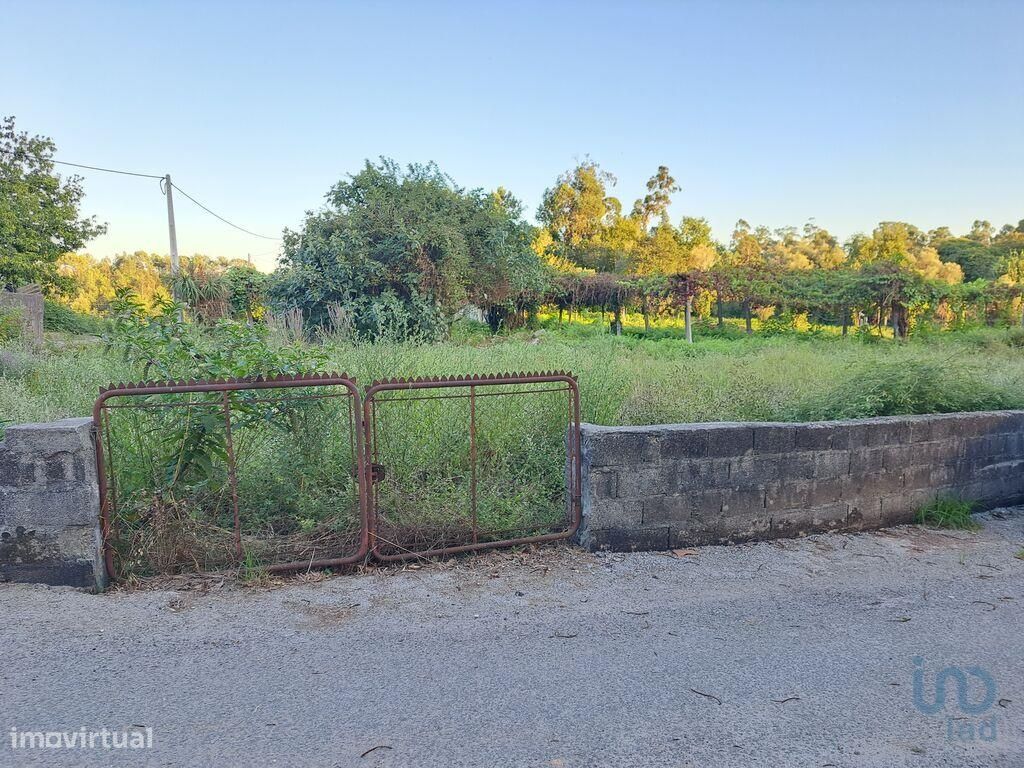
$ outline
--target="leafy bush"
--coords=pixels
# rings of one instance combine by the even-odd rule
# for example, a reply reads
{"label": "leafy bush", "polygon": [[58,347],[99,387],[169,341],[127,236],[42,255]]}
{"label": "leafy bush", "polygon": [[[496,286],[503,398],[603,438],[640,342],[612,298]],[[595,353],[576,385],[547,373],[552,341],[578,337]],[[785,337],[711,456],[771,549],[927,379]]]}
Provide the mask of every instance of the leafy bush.
{"label": "leafy bush", "polygon": [[142,378],[172,379],[215,378],[309,373],[318,370],[325,358],[320,350],[297,343],[278,346],[270,344],[268,328],[225,319],[219,320],[211,326],[202,326],[182,320],[183,307],[171,301],[160,300],[153,315],[146,314],[146,309],[131,292],[121,292],[112,303],[113,321],[107,339],[110,346],[121,353],[127,361],[139,367]]}
{"label": "leafy bush", "polygon": [[[259,390],[155,395],[133,401],[144,408],[108,410],[110,451],[114,452],[117,546],[127,570],[172,569],[201,560],[201,567],[218,567],[232,562],[233,498],[241,499],[242,525],[249,557],[267,557],[267,534],[277,537],[314,531],[314,548],[339,533],[328,525],[344,518],[348,526],[353,520],[337,513],[351,511],[355,482],[348,469],[354,464],[348,430],[347,399],[323,400],[298,387],[285,399],[263,396]],[[297,343],[272,345],[267,327],[223,320],[206,327],[180,320],[181,305],[164,301],[153,316],[128,292],[114,299],[115,318],[107,341],[142,377],[175,380],[313,373],[325,362],[321,351]],[[234,455],[235,475],[228,473],[229,455]]]}
{"label": "leafy bush", "polygon": [[972,516],[972,512],[975,505],[971,502],[951,497],[940,497],[920,509],[915,515],[915,519],[918,524],[934,528],[965,530],[976,530],[981,527]]}
{"label": "leafy bush", "polygon": [[1020,348],[1024,347],[1024,327],[1015,327],[1008,330],[1005,337],[1005,343],[1012,348]]}
{"label": "leafy bush", "polygon": [[75,311],[60,303],[46,298],[44,305],[43,325],[45,330],[63,332],[78,335],[101,335],[107,327],[106,321],[97,317]]}

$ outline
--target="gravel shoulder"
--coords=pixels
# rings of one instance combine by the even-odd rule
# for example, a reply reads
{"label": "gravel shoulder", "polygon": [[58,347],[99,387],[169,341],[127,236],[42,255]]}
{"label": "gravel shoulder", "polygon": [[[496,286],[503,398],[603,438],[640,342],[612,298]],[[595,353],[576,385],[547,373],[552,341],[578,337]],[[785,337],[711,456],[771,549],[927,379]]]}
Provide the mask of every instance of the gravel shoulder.
{"label": "gravel shoulder", "polygon": [[[941,532],[909,527],[856,535],[828,534],[802,539],[658,554],[592,555],[569,548],[551,548],[288,583],[268,590],[193,581],[191,589],[120,591],[100,596],[43,586],[0,585],[4,662],[0,669],[0,765],[304,766],[773,766],[1024,766],[1024,561],[1015,557],[1024,547],[1024,510],[1017,507],[983,515],[979,533]],[[925,699],[933,702],[935,675],[942,667],[980,667],[995,681],[997,702],[977,716],[958,710],[955,685],[948,686],[946,709],[929,716],[914,706],[914,657],[923,657]],[[147,750],[13,749],[8,732],[72,730],[151,726],[154,746]],[[985,693],[974,676],[967,700],[978,701]],[[973,741],[954,736],[969,726],[976,730]]]}

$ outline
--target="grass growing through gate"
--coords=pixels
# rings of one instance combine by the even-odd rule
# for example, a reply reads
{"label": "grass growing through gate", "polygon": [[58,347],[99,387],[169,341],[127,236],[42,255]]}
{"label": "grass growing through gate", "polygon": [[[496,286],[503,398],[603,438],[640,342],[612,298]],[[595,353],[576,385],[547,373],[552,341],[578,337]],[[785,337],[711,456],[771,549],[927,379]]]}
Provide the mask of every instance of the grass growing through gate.
{"label": "grass growing through gate", "polygon": [[[830,334],[756,336],[698,326],[695,345],[686,344],[670,326],[644,337],[637,332],[615,338],[599,324],[564,326],[549,321],[543,329],[493,337],[470,325],[458,326],[451,341],[427,345],[410,342],[357,344],[331,337],[316,345],[295,345],[236,326],[216,331],[163,328],[163,338],[137,340],[138,354],[126,354],[126,346],[67,336],[51,337],[42,352],[10,343],[0,347],[0,422],[17,423],[87,415],[100,386],[150,376],[239,375],[282,368],[349,371],[364,385],[376,378],[569,369],[579,376],[584,420],[604,424],[639,424],[731,420],[799,420],[1024,407],[1024,355],[1016,332],[992,328],[895,343],[885,339],[871,343]],[[282,542],[306,553],[344,547],[352,495],[349,450],[340,436],[341,414],[328,411],[260,416],[257,410],[234,421],[240,456],[239,484],[246,548],[257,571],[282,554],[270,542]],[[121,489],[154,488],[161,492],[136,495],[127,506],[127,545],[146,555],[155,571],[189,568],[230,561],[231,540],[219,426],[212,424],[208,471],[199,457],[168,492],[166,471],[175,443],[170,425],[154,417],[124,432],[120,470],[130,473]],[[535,525],[563,513],[554,491],[562,487],[561,447],[562,408],[539,400],[495,399],[494,412],[481,411],[480,522],[498,528]],[[421,409],[398,421],[400,441],[389,443],[392,484],[400,479],[407,489],[402,495],[386,480],[381,492],[390,495],[392,520],[427,540],[446,527],[465,532],[467,453],[464,431],[451,433],[440,414]],[[445,416],[462,429],[468,416],[459,400]],[[175,357],[163,360],[164,375],[149,360],[166,345]]]}
{"label": "grass growing through gate", "polygon": [[981,528],[980,524],[971,516],[975,505],[971,502],[951,497],[942,497],[936,499],[923,507],[916,513],[915,519],[918,524],[933,528],[975,531]]}

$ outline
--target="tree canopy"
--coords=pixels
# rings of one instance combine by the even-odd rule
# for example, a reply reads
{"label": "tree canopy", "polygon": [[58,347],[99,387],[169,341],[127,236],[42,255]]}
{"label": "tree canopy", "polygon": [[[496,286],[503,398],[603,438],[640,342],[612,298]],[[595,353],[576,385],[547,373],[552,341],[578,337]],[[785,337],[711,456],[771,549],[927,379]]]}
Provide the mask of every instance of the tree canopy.
{"label": "tree canopy", "polygon": [[0,287],[37,283],[47,288],[57,287],[63,282],[57,268],[57,261],[66,253],[81,249],[87,241],[103,233],[106,228],[91,217],[81,217],[79,211],[84,192],[80,177],[73,175],[63,178],[55,170],[53,159],[55,145],[49,138],[16,131],[14,117],[5,117],[0,124]]}
{"label": "tree canopy", "polygon": [[386,158],[377,163],[367,162],[363,170],[336,184],[326,196],[327,206],[321,211],[309,212],[300,232],[285,232],[282,274],[271,290],[277,306],[301,308],[315,324],[328,324],[333,306],[347,313],[355,328],[366,334],[417,334],[432,337],[442,332],[444,320],[471,299],[489,310],[515,305],[525,290],[539,291],[544,283],[544,269],[531,248],[533,231],[521,218],[521,205],[503,188],[491,193],[460,188],[434,164],[401,166]]}

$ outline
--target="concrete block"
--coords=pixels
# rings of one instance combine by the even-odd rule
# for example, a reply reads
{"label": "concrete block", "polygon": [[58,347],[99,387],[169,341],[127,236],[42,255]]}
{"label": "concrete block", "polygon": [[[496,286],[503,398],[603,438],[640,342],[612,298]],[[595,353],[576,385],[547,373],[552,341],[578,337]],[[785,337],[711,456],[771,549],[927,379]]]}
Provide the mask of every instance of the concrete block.
{"label": "concrete block", "polygon": [[648,526],[662,524],[677,524],[684,523],[692,517],[706,519],[719,517],[722,509],[722,492],[717,491],[699,492],[669,496],[653,496],[643,500],[643,525]]}
{"label": "concrete block", "polygon": [[724,518],[734,517],[738,515],[760,514],[764,512],[766,491],[762,490],[732,490],[721,492],[721,511]]}
{"label": "concrete block", "polygon": [[796,445],[796,434],[798,427],[792,424],[766,424],[755,426],[753,432],[753,453],[781,453],[793,451]]}
{"label": "concrete block", "polygon": [[629,466],[655,461],[659,458],[658,451],[658,442],[651,431],[632,428],[626,428],[621,430],[590,425],[581,425],[581,447],[590,467],[617,466]]}
{"label": "concrete block", "polygon": [[34,488],[14,489],[0,488],[0,509],[8,524],[58,528],[67,526],[88,525],[97,523],[99,514],[99,499],[97,487],[90,485],[70,485],[59,490],[53,490],[43,484]]}
{"label": "concrete block", "polygon": [[850,451],[849,474],[854,476],[871,474],[885,469],[885,455],[883,450],[878,448],[859,447]]}
{"label": "concrete block", "polygon": [[659,528],[609,529],[584,530],[579,538],[580,545],[591,551],[610,551],[617,552],[640,551],[663,551],[669,548],[669,527],[657,527]]}
{"label": "concrete block", "polygon": [[847,507],[847,527],[852,530],[857,530],[874,528],[882,526],[881,509],[881,497],[865,497],[845,499]]}
{"label": "concrete block", "polygon": [[756,455],[735,459],[731,461],[728,479],[728,487],[732,489],[745,490],[763,488],[770,484],[781,482],[785,477],[785,458],[772,455]]}
{"label": "concrete block", "polygon": [[2,444],[7,452],[44,459],[59,453],[75,453],[92,450],[92,422],[90,418],[70,418],[50,423],[31,423],[7,426]]}
{"label": "concrete block", "polygon": [[909,441],[910,428],[905,419],[898,417],[882,417],[874,419],[869,419],[858,422],[850,422],[850,448],[875,447],[903,444]]}
{"label": "concrete block", "polygon": [[833,449],[833,442],[837,433],[846,433],[843,429],[826,422],[798,425],[795,434],[795,449],[824,451]]}
{"label": "concrete block", "polygon": [[807,508],[774,511],[771,517],[771,530],[774,538],[785,538],[805,535],[816,531],[835,530],[846,526],[848,515],[848,505],[844,502],[836,502],[829,504]]}
{"label": "concrete block", "polygon": [[90,419],[67,419],[49,424],[26,424],[9,427],[0,446],[0,580],[28,581],[103,589],[106,585],[99,525],[99,496],[95,465],[95,453]]}
{"label": "concrete block", "polygon": [[843,499],[855,498],[878,497],[902,492],[905,486],[903,473],[899,471],[889,471],[883,470],[841,478],[843,489]]}
{"label": "concrete block", "polygon": [[909,430],[908,442],[915,444],[933,441],[933,432],[934,418],[930,416],[913,416],[907,418]]}
{"label": "concrete block", "polygon": [[33,485],[37,480],[37,462],[31,458],[23,458],[19,455],[13,453],[5,454],[0,452],[0,488],[15,488]]}
{"label": "concrete block", "polygon": [[613,469],[601,469],[586,474],[584,480],[585,487],[590,498],[596,500],[615,499],[618,495],[618,472]]}
{"label": "concrete block", "polygon": [[834,478],[850,474],[851,464],[851,455],[849,451],[841,450],[834,450],[830,451],[824,451],[814,454],[814,467],[813,474],[814,478]]}
{"label": "concrete block", "polygon": [[698,491],[726,486],[730,481],[730,461],[726,459],[706,459],[680,462],[673,466],[673,473],[669,493],[684,493],[692,491]]}
{"label": "concrete block", "polygon": [[708,457],[737,457],[747,455],[753,451],[754,429],[748,425],[730,425],[717,427],[709,431],[708,452]]}
{"label": "concrete block", "polygon": [[720,543],[725,540],[726,535],[719,520],[704,521],[692,520],[684,526],[674,526],[670,527],[668,539],[668,546],[673,549],[707,545]]}
{"label": "concrete block", "polygon": [[771,512],[788,509],[801,508],[810,508],[827,505],[841,500],[846,486],[845,478],[829,478],[827,479],[801,481],[771,486],[766,491],[766,508]]}
{"label": "concrete block", "polygon": [[625,501],[613,500],[604,500],[598,503],[583,503],[583,516],[589,526],[597,528],[628,527],[639,527],[642,523],[642,515],[643,503],[638,500]]}
{"label": "concrete block", "polygon": [[920,509],[934,500],[939,494],[933,489],[917,489],[881,498],[881,519],[884,524],[896,524],[912,522],[916,514]]}
{"label": "concrete block", "polygon": [[660,439],[660,455],[663,460],[694,459],[704,458],[708,455],[710,430],[696,427],[689,429],[675,429],[663,435]]}
{"label": "concrete block", "polygon": [[914,445],[914,453],[913,464],[931,465],[943,463],[960,458],[963,454],[964,442],[958,438],[935,440]]}

